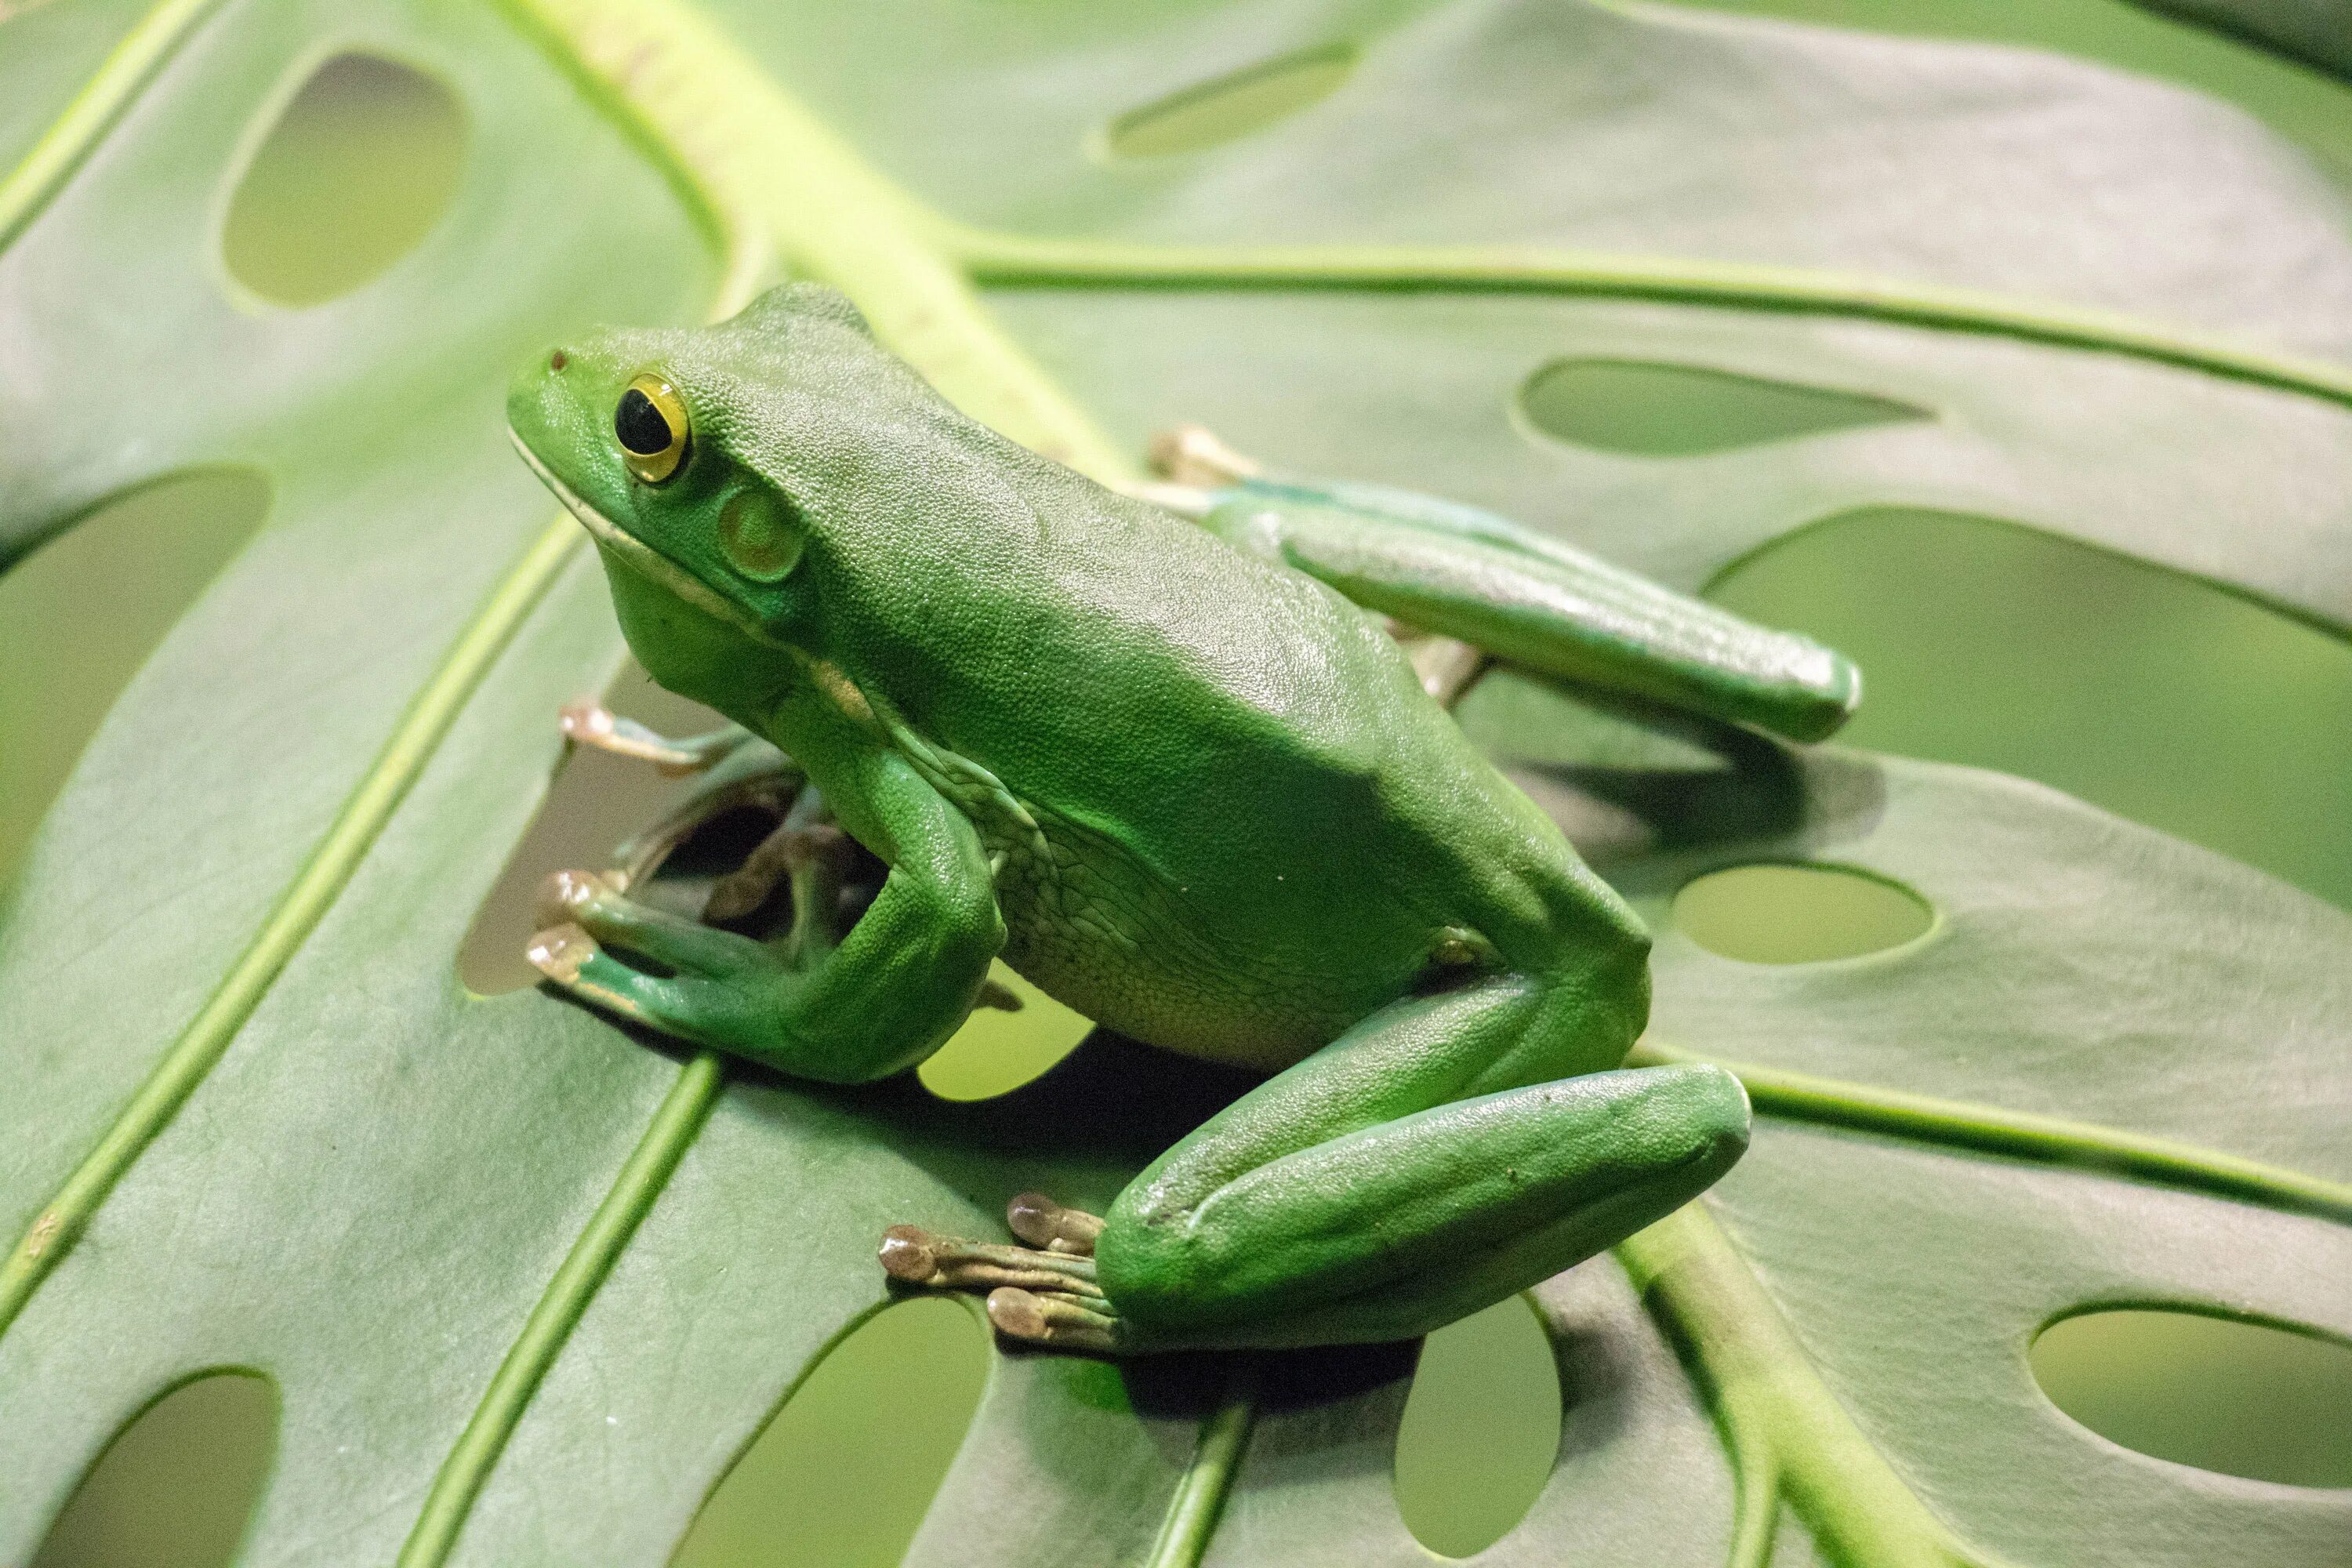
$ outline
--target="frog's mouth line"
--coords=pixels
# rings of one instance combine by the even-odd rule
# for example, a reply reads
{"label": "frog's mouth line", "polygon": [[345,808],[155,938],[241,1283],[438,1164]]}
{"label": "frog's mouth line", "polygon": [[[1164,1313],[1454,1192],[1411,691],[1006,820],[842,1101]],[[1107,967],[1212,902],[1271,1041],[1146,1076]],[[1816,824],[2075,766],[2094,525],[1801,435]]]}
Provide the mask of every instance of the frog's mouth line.
{"label": "frog's mouth line", "polygon": [[775,646],[775,639],[748,617],[744,611],[691,574],[625,530],[567,485],[535,454],[518,431],[509,426],[509,437],[525,462],[600,545],[626,562],[632,568],[686,601],[761,643]]}

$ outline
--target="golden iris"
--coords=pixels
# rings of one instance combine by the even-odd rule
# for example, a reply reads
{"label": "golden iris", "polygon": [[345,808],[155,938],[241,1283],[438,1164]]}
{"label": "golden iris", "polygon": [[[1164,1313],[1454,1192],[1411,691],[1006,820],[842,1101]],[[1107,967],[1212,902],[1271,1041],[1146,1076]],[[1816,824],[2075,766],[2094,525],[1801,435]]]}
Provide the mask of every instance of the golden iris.
{"label": "golden iris", "polygon": [[687,409],[670,384],[657,374],[645,374],[635,378],[622,395],[614,415],[614,430],[630,470],[644,482],[657,484],[672,477],[685,458],[689,437],[689,422]]}

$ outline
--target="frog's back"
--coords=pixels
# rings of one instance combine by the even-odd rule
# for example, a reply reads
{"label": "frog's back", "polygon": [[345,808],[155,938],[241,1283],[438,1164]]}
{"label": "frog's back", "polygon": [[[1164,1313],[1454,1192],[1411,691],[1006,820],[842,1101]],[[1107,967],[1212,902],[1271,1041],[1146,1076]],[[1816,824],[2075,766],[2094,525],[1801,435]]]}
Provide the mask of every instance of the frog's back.
{"label": "frog's back", "polygon": [[1167,1047],[1271,1068],[1297,1058],[1411,984],[1492,878],[1578,873],[1559,833],[1468,744],[1376,622],[1313,579],[1248,557],[1172,514],[1113,493],[991,437],[947,451],[912,491],[939,500],[870,509],[821,564],[835,655],[950,764],[1001,784],[1017,810],[967,805],[991,850],[1002,852],[1009,960],[1047,991],[1104,1023]]}

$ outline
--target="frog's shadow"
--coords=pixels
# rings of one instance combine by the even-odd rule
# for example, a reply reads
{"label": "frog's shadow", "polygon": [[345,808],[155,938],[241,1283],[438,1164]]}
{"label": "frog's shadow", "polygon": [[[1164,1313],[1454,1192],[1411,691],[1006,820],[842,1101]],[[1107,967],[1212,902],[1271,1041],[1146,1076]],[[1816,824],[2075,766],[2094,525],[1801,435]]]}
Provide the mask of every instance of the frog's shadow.
{"label": "frog's shadow", "polygon": [[1595,863],[1773,837],[1797,828],[1807,814],[1808,786],[1800,753],[1774,737],[1634,698],[1507,669],[1507,679],[1550,695],[1548,720],[1532,733],[1496,732],[1481,737],[1493,761],[1561,826],[1584,858]]}

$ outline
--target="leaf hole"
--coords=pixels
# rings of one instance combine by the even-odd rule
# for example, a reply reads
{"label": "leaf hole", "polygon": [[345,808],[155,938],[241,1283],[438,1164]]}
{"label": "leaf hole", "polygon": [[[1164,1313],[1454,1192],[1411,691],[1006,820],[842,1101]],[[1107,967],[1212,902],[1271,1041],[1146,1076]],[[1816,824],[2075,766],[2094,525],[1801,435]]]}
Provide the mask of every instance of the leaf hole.
{"label": "leaf hole", "polygon": [[413,66],[370,53],[341,53],[321,62],[286,104],[246,164],[229,202],[222,239],[224,261],[232,278],[265,300],[289,307],[313,306],[348,293],[383,272],[424,239],[449,205],[461,174],[468,131],[462,108],[450,88]]}
{"label": "leaf hole", "polygon": [[[460,981],[477,996],[500,995],[533,984],[541,976],[524,954],[538,924],[534,910],[541,883],[555,871],[572,868],[600,870],[613,867],[618,847],[683,800],[694,781],[666,776],[651,763],[586,747],[570,747],[535,816],[479,907],[457,955]],[[711,710],[665,690],[631,659],[607,689],[604,701],[611,710],[674,738],[707,731],[726,722]],[[703,881],[740,861],[775,820],[749,810],[714,819],[673,858],[681,872]],[[551,712],[545,719],[552,733],[558,718]]]}
{"label": "leaf hole", "polygon": [[1113,118],[1099,132],[1100,148],[1109,157],[1126,160],[1150,159],[1198,152],[1247,136],[1307,109],[1338,90],[1357,67],[1360,53],[1353,44],[1337,43],[1292,53],[1190,86]]}
{"label": "leaf hole", "polygon": [[1928,409],[1872,395],[1787,382],[1694,365],[1597,357],[1556,359],[1530,374],[1517,395],[1520,412],[1532,428],[1555,440],[1615,453],[1664,458],[1699,456],[1840,430],[1933,418]]}
{"label": "leaf hole", "polygon": [[1680,889],[1672,904],[1673,923],[1696,943],[1721,956],[1753,963],[1794,964],[1857,957],[1902,946],[1925,935],[1935,924],[1932,906],[1909,889],[1873,873],[1842,866],[1757,862],[1703,874]]}
{"label": "leaf hole", "polygon": [[1066,1057],[1093,1029],[1091,1021],[1050,997],[1001,962],[993,964],[990,978],[1019,998],[1023,1005],[1015,1012],[989,1007],[977,1008],[944,1046],[918,1068],[918,1080],[933,1095],[952,1101],[975,1101],[1004,1095],[1039,1078]]}
{"label": "leaf hole", "polygon": [[975,1310],[958,1299],[929,1297],[900,1301],[872,1315],[827,1352],[725,1476],[701,1508],[670,1561],[671,1568],[791,1568],[817,1563],[850,1568],[887,1568],[902,1560],[975,1415],[992,1361],[991,1341]]}
{"label": "leaf hole", "polygon": [[276,1445],[279,1412],[277,1390],[269,1379],[249,1371],[223,1371],[202,1374],[168,1391],[126,1425],[84,1477],[31,1561],[30,1568],[215,1568],[232,1562],[262,1493]]}
{"label": "leaf hole", "polygon": [[1708,596],[1744,616],[1812,635],[1856,659],[1865,675],[1865,699],[1839,740],[1877,751],[1980,766],[2039,780],[2134,820],[2239,858],[2345,907],[2352,907],[2352,836],[2326,827],[2344,819],[2345,780],[2352,777],[2352,643],[2196,578],[2003,521],[1926,509],[1874,508],[1835,515],[1778,541],[1720,575]]}
{"label": "leaf hole", "polygon": [[1393,1492],[1406,1526],[1423,1546],[1444,1557],[1468,1557],[1496,1542],[1527,1515],[1554,1468],[1561,1438],[1563,1402],[1555,1352],[1540,1319],[1525,1298],[1515,1296],[1428,1335],[1423,1344],[1399,1429],[1393,1461]]}
{"label": "leaf hole", "polygon": [[0,884],[12,876],[35,828],[122,689],[197,596],[256,531],[269,510],[272,488],[257,470],[225,468],[192,472],[152,481],[104,501],[41,545],[0,579]]}
{"label": "leaf hole", "polygon": [[2156,1458],[2250,1479],[2315,1488],[2352,1488],[2352,1344],[2294,1325],[2240,1318],[2189,1307],[2085,1310],[2044,1327],[2029,1352],[2032,1374],[2053,1404],[2069,1417],[2116,1444]]}

